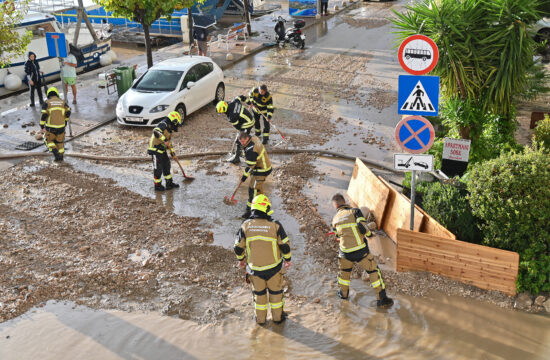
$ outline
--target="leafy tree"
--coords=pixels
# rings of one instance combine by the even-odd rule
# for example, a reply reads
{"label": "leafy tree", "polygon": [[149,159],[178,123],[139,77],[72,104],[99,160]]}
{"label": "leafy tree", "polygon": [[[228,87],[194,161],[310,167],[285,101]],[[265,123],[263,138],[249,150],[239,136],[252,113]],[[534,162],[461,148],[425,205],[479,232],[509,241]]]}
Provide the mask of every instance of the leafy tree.
{"label": "leafy tree", "polygon": [[152,56],[150,35],[149,30],[151,25],[162,16],[170,16],[173,12],[176,6],[185,8],[189,8],[196,3],[203,3],[205,0],[95,0],[93,1],[102,6],[108,11],[112,11],[115,16],[123,16],[141,24],[144,32],[147,57],[147,64],[149,68],[153,65]]}
{"label": "leafy tree", "polygon": [[[483,111],[504,117],[508,122],[513,123],[514,108],[515,100],[530,90],[530,82],[535,42],[528,27],[541,17],[539,10],[540,0],[493,0],[489,1],[469,0],[423,0],[407,5],[405,14],[395,11],[396,17],[393,21],[398,35],[402,39],[415,34],[423,34],[433,39],[438,46],[440,54],[438,64],[434,70],[435,75],[440,75],[443,96],[449,99],[476,104]],[[460,125],[460,136],[469,139],[473,128],[484,125],[475,121]]]}
{"label": "leafy tree", "polygon": [[28,31],[24,32],[16,28],[16,25],[21,22],[27,12],[29,0],[20,1],[16,3],[14,0],[6,0],[0,4],[0,67],[4,67],[10,64],[13,58],[24,54],[28,45],[32,39],[32,32]]}

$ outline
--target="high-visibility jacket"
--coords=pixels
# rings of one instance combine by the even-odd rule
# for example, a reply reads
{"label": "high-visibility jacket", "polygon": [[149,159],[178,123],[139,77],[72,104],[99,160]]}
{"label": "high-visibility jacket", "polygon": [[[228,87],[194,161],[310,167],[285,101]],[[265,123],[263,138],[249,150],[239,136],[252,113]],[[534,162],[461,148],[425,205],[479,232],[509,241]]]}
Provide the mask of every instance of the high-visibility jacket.
{"label": "high-visibility jacket", "polygon": [[243,105],[242,101],[247,99],[243,96],[236,98],[228,104],[226,115],[227,115],[231,124],[235,128],[240,131],[248,129],[253,127],[255,122],[254,118],[250,111]]}
{"label": "high-visibility jacket", "polygon": [[254,210],[250,219],[244,221],[237,234],[234,246],[234,250],[238,259],[242,260],[246,257],[248,266],[254,276],[256,272],[262,273],[280,267],[283,261],[291,261],[291,253],[289,239],[283,227],[278,221],[274,221],[271,217],[262,212]]}
{"label": "high-visibility jacket", "polygon": [[62,100],[56,96],[50,96],[43,105],[41,119],[40,124],[41,128],[62,129],[65,127],[69,117],[71,113],[70,107]]}
{"label": "high-visibility jacket", "polygon": [[269,119],[272,119],[274,109],[272,96],[268,91],[263,95],[260,94],[260,90],[257,86],[251,90],[249,94],[249,98],[247,99],[247,103],[254,105],[254,111],[258,112],[264,115]]}
{"label": "high-visibility jacket", "polygon": [[148,150],[149,154],[164,154],[167,150],[174,151],[171,142],[171,130],[170,119],[166,118],[158,124],[158,126],[153,129],[153,133],[150,140]]}
{"label": "high-visibility jacket", "polygon": [[332,224],[333,229],[339,239],[339,248],[342,253],[350,253],[367,247],[367,244],[364,239],[364,235],[366,232],[366,221],[360,209],[352,208],[348,205],[344,205],[339,207],[336,214],[333,219]]}
{"label": "high-visibility jacket", "polygon": [[252,136],[247,144],[245,144],[244,149],[246,165],[243,175],[244,180],[252,174],[256,176],[266,176],[270,174],[272,170],[270,159],[262,142],[258,137]]}

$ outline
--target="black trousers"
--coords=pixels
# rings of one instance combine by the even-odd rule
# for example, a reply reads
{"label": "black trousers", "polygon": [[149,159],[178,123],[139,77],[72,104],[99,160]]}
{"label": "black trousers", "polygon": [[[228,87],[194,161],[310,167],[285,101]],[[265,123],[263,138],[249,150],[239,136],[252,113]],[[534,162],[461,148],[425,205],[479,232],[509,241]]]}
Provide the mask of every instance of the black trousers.
{"label": "black trousers", "polygon": [[321,14],[325,14],[325,16],[328,12],[328,1],[326,2],[321,2]]}
{"label": "black trousers", "polygon": [[260,121],[263,118],[263,132],[264,136],[269,137],[270,131],[270,123],[265,119],[267,118],[263,117],[262,117],[260,113],[254,112],[255,124],[254,123],[255,129],[255,135],[259,137],[262,133]]}
{"label": "black trousers", "polygon": [[160,183],[163,175],[166,181],[172,179],[171,170],[171,165],[170,160],[166,152],[165,153],[152,155],[153,165],[153,171],[154,175],[155,183]]}
{"label": "black trousers", "polygon": [[35,88],[38,95],[39,100],[40,104],[43,104],[44,102],[41,87],[42,87],[42,83],[40,81],[36,81],[33,83],[35,84],[30,86],[30,100],[31,104],[34,104],[34,94]]}

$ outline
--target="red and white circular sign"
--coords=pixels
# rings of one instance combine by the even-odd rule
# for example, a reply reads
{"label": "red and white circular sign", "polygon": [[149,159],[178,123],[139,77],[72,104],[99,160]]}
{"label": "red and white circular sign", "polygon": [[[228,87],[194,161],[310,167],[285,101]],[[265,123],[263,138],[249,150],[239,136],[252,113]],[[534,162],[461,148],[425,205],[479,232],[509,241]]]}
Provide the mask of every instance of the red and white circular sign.
{"label": "red and white circular sign", "polygon": [[439,56],[438,48],[434,41],[428,37],[423,35],[413,35],[404,40],[399,47],[398,56],[399,61],[404,70],[413,75],[423,75],[433,70],[437,63]]}

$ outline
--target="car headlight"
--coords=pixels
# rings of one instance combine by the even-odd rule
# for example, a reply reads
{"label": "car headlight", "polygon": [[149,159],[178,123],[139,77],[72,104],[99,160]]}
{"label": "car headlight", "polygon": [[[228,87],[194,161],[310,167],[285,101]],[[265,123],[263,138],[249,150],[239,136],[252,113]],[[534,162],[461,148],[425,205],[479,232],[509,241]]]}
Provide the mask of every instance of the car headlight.
{"label": "car headlight", "polygon": [[150,113],[154,113],[159,112],[166,110],[169,106],[170,105],[156,105],[152,110],[151,108]]}
{"label": "car headlight", "polygon": [[123,108],[122,101],[120,101],[117,103],[116,110],[118,112],[123,112]]}

